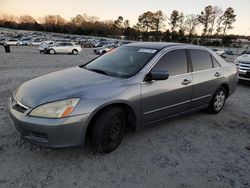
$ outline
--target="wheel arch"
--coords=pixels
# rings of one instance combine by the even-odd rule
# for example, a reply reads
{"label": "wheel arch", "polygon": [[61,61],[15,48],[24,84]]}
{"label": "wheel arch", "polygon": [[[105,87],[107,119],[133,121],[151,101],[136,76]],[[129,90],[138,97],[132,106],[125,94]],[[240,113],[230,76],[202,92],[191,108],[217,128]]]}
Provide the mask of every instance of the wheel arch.
{"label": "wheel arch", "polygon": [[227,99],[230,93],[230,89],[228,84],[226,83],[224,83],[219,86],[222,87],[226,90],[226,97]]}
{"label": "wheel arch", "polygon": [[91,129],[92,126],[97,116],[108,108],[116,107],[120,107],[121,108],[125,111],[127,118],[128,123],[128,127],[127,128],[134,130],[136,130],[137,120],[138,122],[135,111],[132,107],[132,106],[127,103],[123,101],[118,101],[116,102],[103,105],[98,108],[91,114],[89,120],[87,121],[87,125],[88,124],[85,132],[83,136],[84,136],[85,142],[87,141],[88,142]]}

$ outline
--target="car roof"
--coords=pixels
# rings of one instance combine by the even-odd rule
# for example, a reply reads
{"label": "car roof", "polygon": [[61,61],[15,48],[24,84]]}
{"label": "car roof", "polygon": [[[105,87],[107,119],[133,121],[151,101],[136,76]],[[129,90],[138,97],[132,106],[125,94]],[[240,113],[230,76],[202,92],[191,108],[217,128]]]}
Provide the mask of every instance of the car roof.
{"label": "car roof", "polygon": [[150,48],[157,49],[159,50],[167,47],[181,45],[187,45],[185,44],[178,43],[162,42],[137,42],[135,43],[131,43],[123,45],[126,46],[131,46],[135,47]]}

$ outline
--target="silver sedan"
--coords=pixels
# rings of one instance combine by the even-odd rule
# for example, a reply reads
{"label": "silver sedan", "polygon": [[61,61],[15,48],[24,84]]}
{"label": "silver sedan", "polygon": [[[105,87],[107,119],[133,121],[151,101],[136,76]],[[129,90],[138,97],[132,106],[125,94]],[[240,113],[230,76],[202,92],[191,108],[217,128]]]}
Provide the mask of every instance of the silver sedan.
{"label": "silver sedan", "polygon": [[22,138],[35,144],[50,147],[64,147],[84,144],[88,140],[91,145],[101,152],[110,152],[116,149],[121,142],[126,128],[131,128],[135,130],[139,130],[163,120],[183,114],[206,109],[211,113],[219,113],[222,109],[227,98],[236,91],[237,81],[237,70],[235,65],[226,62],[212,51],[203,47],[184,44],[168,43],[142,43],[128,44],[111,51],[79,67],[75,67],[41,76],[24,83],[15,90],[9,101],[9,114],[18,133]]}

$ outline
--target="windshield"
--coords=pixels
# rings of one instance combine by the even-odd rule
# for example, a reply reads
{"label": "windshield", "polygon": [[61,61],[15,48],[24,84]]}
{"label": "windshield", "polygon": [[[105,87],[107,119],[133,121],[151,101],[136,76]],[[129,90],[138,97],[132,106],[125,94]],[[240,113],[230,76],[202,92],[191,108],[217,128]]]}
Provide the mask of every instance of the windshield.
{"label": "windshield", "polygon": [[152,49],[137,47],[128,47],[124,46],[113,50],[95,59],[86,65],[85,68],[99,73],[111,76],[119,77],[123,78],[127,78],[132,76],[139,72],[148,62],[157,52],[157,50],[156,49]]}

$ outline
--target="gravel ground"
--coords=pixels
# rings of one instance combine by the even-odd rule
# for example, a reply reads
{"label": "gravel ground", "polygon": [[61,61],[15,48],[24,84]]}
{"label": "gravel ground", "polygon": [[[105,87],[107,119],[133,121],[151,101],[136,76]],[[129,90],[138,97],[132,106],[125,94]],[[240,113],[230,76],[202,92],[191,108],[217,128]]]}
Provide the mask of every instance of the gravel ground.
{"label": "gravel ground", "polygon": [[[250,149],[250,126],[250,84],[240,84],[235,94],[227,100],[225,107],[219,115],[212,115],[205,112],[201,112],[164,122],[140,132],[128,132],[119,148],[111,154],[104,155],[96,154],[81,147],[62,149],[49,149],[22,142],[16,134],[7,115],[7,100],[13,90],[21,83],[37,76],[65,68],[82,64],[95,57],[91,49],[84,49],[78,56],[68,55],[49,55],[41,54],[37,51],[37,47],[11,47],[12,54],[5,54],[3,49],[0,49],[0,164],[0,187],[6,188],[17,187],[27,187],[31,188],[40,187],[164,187],[194,188],[209,187],[250,187]],[[227,59],[232,62],[232,57]]]}

